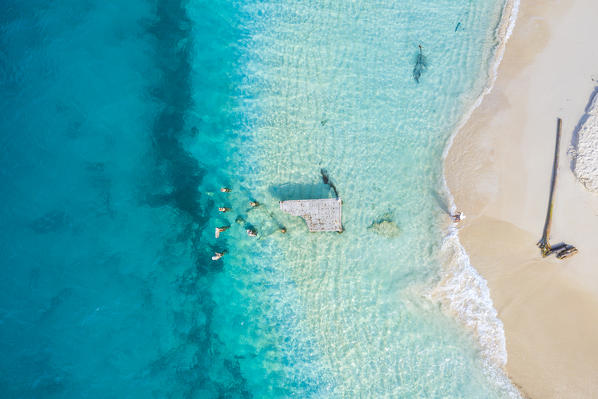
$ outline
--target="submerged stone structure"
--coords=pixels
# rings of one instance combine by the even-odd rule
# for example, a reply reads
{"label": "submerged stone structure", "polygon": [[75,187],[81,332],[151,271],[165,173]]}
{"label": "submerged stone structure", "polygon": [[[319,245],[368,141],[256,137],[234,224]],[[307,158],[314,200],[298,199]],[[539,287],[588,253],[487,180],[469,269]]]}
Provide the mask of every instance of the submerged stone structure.
{"label": "submerged stone structure", "polygon": [[392,238],[397,236],[400,234],[400,230],[397,224],[390,217],[386,217],[372,223],[367,229],[367,230],[377,234],[388,238]]}
{"label": "submerged stone structure", "polygon": [[342,200],[339,198],[330,198],[328,199],[292,200],[280,201],[280,209],[284,212],[296,216],[302,217],[306,222],[310,232],[319,232],[334,231],[343,232],[342,221]]}

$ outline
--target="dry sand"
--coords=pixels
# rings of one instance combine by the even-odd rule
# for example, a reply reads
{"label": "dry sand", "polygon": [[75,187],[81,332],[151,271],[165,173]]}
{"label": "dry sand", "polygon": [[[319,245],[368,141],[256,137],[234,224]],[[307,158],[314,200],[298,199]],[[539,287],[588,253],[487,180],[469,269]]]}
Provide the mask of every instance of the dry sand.
{"label": "dry sand", "polygon": [[[447,182],[457,204],[469,217],[461,225],[460,237],[473,265],[488,282],[494,304],[504,324],[508,356],[507,371],[513,382],[530,398],[598,398],[598,194],[589,192],[575,178],[567,152],[593,92],[598,84],[598,0],[522,0],[516,27],[508,43],[495,86],[456,137],[445,163]],[[536,243],[541,237],[548,198],[557,116],[563,118],[563,132],[551,238],[553,244],[563,241],[576,245],[580,253],[562,262],[553,257],[542,259]]]}

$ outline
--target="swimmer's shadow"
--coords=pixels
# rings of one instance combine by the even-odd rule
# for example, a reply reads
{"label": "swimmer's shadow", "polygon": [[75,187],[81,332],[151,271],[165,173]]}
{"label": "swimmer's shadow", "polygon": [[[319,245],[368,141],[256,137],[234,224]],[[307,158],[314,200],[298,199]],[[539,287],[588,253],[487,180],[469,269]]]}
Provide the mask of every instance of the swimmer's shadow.
{"label": "swimmer's shadow", "polygon": [[322,183],[312,184],[284,183],[286,184],[272,185],[268,188],[272,196],[282,201],[291,200],[311,199],[334,198],[334,194],[329,185]]}

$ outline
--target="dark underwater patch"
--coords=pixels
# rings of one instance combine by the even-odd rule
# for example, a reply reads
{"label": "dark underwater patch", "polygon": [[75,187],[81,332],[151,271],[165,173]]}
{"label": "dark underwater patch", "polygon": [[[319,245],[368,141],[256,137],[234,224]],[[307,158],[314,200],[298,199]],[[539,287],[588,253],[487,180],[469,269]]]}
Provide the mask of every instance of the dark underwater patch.
{"label": "dark underwater patch", "polygon": [[54,210],[48,212],[41,216],[33,220],[29,225],[32,230],[38,234],[43,234],[52,233],[65,230],[71,226],[71,220],[69,216],[65,211],[59,210]]}
{"label": "dark underwater patch", "polygon": [[156,58],[161,74],[161,83],[150,91],[151,95],[160,105],[162,109],[154,124],[151,135],[155,164],[153,170],[163,183],[159,192],[150,192],[146,197],[150,205],[157,206],[168,204],[186,215],[195,222],[205,222],[205,216],[199,204],[200,196],[198,189],[205,173],[197,161],[185,148],[181,141],[187,133],[185,129],[184,116],[192,105],[190,73],[191,24],[181,3],[164,1],[158,4],[157,19],[148,30],[156,39]]}
{"label": "dark underwater patch", "polygon": [[[180,344],[164,353],[147,367],[150,374],[157,378],[165,378],[172,383],[162,393],[185,397],[197,397],[208,391],[214,397],[251,397],[248,391],[237,360],[228,358],[218,349],[223,345],[212,331],[214,302],[209,292],[210,278],[222,269],[221,262],[211,262],[210,257],[211,246],[201,238],[209,219],[208,212],[203,208],[199,188],[207,171],[185,147],[185,140],[190,138],[201,139],[197,129],[187,129],[184,116],[193,107],[191,74],[192,22],[187,15],[184,1],[162,1],[157,4],[157,18],[147,29],[155,41],[155,56],[160,72],[161,81],[148,92],[161,109],[151,129],[151,165],[148,165],[148,178],[141,186],[141,201],[152,207],[172,207],[181,217],[181,224],[172,234],[176,242],[187,243],[193,266],[179,273],[174,284],[177,305],[173,306],[172,315],[174,332],[179,338]],[[209,207],[213,207],[213,201],[209,199],[202,202]],[[215,369],[219,377],[217,381],[210,378]],[[209,30],[208,26],[198,28]],[[188,354],[194,352],[191,360]],[[218,109],[208,110],[217,113]]]}
{"label": "dark underwater patch", "polygon": [[[10,381],[7,377],[9,373],[3,374],[4,370],[0,370],[0,397],[5,398],[45,398],[64,397],[65,392],[72,382],[68,373],[54,365],[49,354],[44,352],[40,352],[35,355],[24,356],[20,358],[18,363],[11,365]],[[33,383],[28,377],[32,374],[38,376]],[[26,391],[28,396],[23,396]]]}

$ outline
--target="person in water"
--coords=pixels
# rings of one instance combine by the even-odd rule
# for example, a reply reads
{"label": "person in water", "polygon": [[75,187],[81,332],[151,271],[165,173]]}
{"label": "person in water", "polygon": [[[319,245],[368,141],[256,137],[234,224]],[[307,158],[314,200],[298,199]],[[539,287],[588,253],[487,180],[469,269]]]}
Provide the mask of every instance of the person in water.
{"label": "person in water", "polygon": [[465,219],[465,216],[463,212],[459,211],[455,214],[450,216],[452,217],[453,222],[457,223]]}
{"label": "person in water", "polygon": [[221,189],[220,187],[220,191],[224,193],[228,193],[232,191],[230,188],[226,187],[222,187]]}
{"label": "person in water", "polygon": [[216,227],[215,230],[215,238],[219,238],[221,232],[223,232],[227,230],[231,226],[223,226],[221,227]]}
{"label": "person in water", "polygon": [[216,261],[220,259],[224,256],[225,252],[225,251],[221,252],[215,252],[211,259],[214,261]]}
{"label": "person in water", "polygon": [[250,228],[245,231],[247,232],[248,236],[255,237],[257,236],[257,232],[254,228]]}
{"label": "person in water", "polygon": [[250,201],[249,204],[252,208],[254,208],[260,205],[259,202],[255,201]]}
{"label": "person in water", "polygon": [[218,209],[219,211],[224,213],[227,212],[231,211],[231,208],[225,207],[219,207]]}

